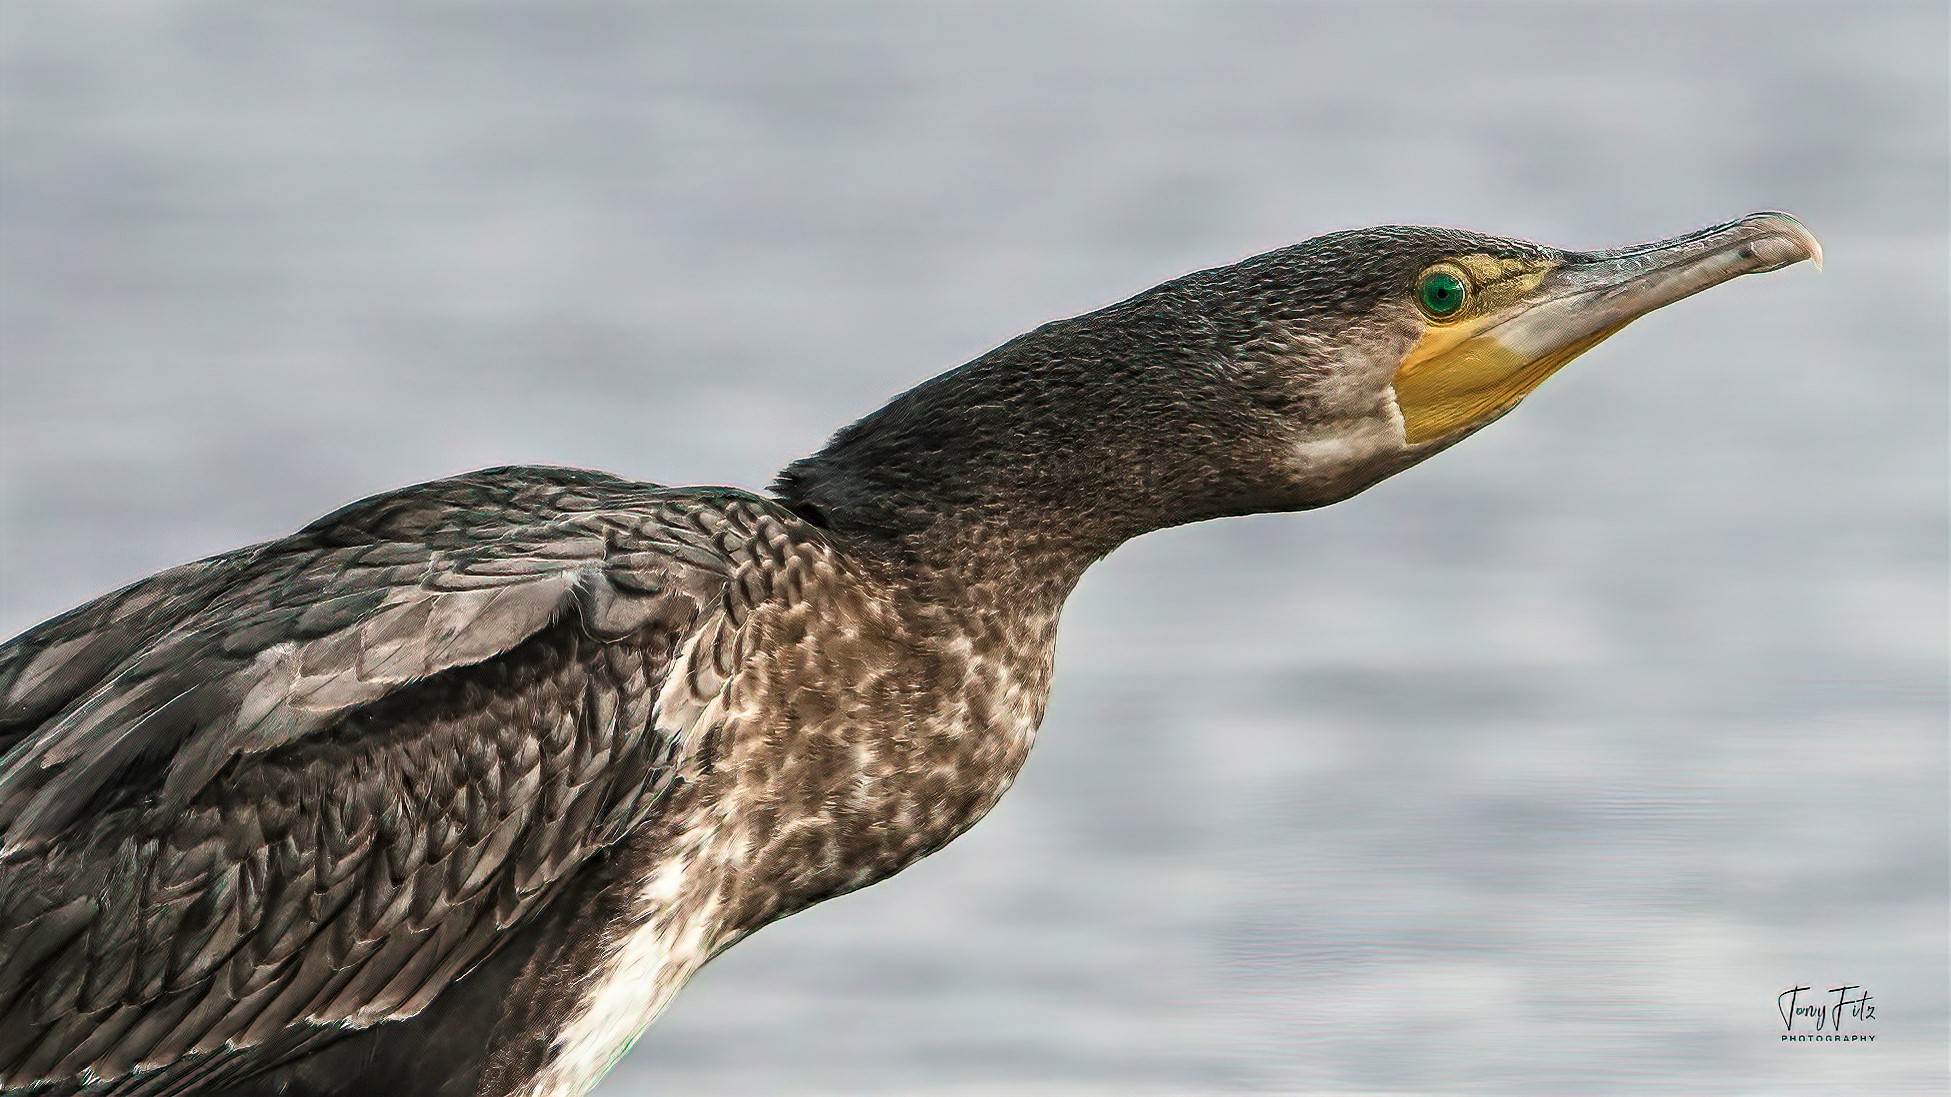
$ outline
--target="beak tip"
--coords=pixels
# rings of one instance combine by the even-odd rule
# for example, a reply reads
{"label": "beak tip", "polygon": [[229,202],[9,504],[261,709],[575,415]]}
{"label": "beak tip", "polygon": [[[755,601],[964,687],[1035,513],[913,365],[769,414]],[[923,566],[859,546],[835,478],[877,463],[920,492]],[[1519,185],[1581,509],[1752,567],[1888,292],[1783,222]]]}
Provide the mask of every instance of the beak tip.
{"label": "beak tip", "polygon": [[1743,219],[1761,239],[1778,240],[1791,246],[1798,254],[1781,265],[1788,265],[1803,259],[1810,261],[1819,272],[1824,266],[1823,251],[1819,241],[1801,221],[1788,213],[1777,211],[1769,211],[1755,214]]}

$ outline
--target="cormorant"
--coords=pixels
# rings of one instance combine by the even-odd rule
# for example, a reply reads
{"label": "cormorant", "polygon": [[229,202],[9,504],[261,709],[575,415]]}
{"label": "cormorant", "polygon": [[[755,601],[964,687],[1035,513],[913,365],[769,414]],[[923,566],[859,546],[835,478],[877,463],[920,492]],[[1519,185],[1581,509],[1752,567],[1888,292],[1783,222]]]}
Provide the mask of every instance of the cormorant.
{"label": "cormorant", "polygon": [[1503,415],[1550,374],[1639,315],[1734,277],[1820,257],[1816,239],[1787,214],[1762,213],[1658,243],[1588,254],[1446,229],[1390,227],[1340,232],[1168,282],[1111,307],[1044,326],[903,394],[783,471],[767,496],[728,488],[673,488],[562,468],[502,467],[384,493],[347,506],[290,536],[164,571],[29,630],[0,650],[0,1088],[39,1095],[289,1094],[550,1095],[586,1093],[702,963],[767,923],[895,873],[963,833],[997,802],[1024,761],[1044,710],[1059,610],[1085,568],[1131,537],[1184,522],[1330,505],[1433,455]]}

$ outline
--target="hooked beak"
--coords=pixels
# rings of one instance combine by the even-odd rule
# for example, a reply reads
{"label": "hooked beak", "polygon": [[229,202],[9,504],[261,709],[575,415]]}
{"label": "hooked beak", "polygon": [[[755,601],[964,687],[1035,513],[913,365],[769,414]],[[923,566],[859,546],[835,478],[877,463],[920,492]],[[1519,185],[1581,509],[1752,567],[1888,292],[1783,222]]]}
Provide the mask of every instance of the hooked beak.
{"label": "hooked beak", "polygon": [[1786,213],[1766,212],[1667,240],[1609,251],[1569,254],[1514,303],[1470,322],[1431,328],[1396,370],[1395,388],[1409,444],[1439,442],[1486,423],[1505,413],[1561,367],[1640,316],[1741,275],[1771,271],[1808,259],[1821,268],[1821,245],[1799,221]]}

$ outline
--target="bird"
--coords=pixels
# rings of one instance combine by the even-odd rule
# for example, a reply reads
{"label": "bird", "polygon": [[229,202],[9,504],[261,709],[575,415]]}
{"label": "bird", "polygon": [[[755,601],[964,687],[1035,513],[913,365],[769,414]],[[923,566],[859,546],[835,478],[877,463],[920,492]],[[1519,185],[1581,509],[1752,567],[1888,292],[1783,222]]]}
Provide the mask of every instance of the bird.
{"label": "bird", "polygon": [[0,646],[0,1090],[43,1097],[205,1094],[550,1097],[588,1093],[701,965],[768,923],[893,875],[963,834],[999,801],[1024,763],[1045,711],[1060,609],[1088,566],[1142,533],[1225,516],[1310,510],[1346,499],[1452,446],[1508,412],[1565,364],[1642,315],[1733,278],[1822,258],[1816,238],[1792,216],[1768,211],[1637,247],[1581,252],[1455,229],[1391,226],[1340,231],[1175,279],[1093,312],[1049,323],[903,393],[783,470],[767,490],[666,486],[558,467],[500,467],[385,492],[338,509],[292,535],[163,571],[43,623]]}

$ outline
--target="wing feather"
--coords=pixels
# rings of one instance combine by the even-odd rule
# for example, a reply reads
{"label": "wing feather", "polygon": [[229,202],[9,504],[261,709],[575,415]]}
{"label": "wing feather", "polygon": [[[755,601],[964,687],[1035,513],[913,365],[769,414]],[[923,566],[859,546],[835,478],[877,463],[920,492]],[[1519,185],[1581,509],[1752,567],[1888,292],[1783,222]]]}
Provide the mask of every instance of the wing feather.
{"label": "wing feather", "polygon": [[594,851],[624,835],[657,804],[727,677],[745,611],[790,519],[760,499],[719,489],[680,492],[569,470],[500,469],[421,486],[359,502],[288,538],[169,571],[55,619],[0,648],[0,1051],[0,1087],[45,1082],[113,1094],[185,1093],[212,1079],[237,1079],[324,1038],[419,1012],[539,908]]}

